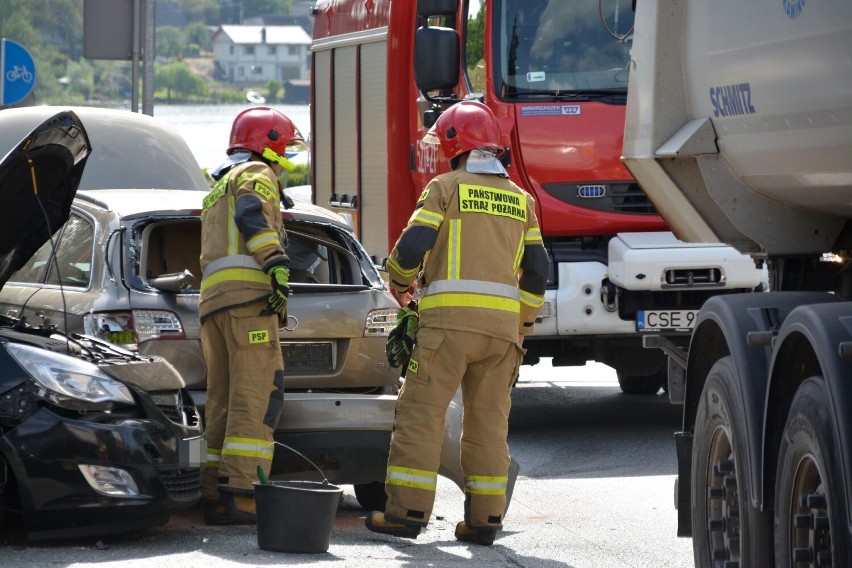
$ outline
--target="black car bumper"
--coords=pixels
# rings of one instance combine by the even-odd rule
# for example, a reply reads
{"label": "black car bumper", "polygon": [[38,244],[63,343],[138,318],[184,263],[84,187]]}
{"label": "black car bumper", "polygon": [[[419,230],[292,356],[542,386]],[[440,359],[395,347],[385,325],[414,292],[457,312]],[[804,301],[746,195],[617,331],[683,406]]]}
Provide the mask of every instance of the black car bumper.
{"label": "black car bumper", "polygon": [[[136,418],[121,419],[107,415],[80,420],[61,416],[43,407],[0,438],[0,454],[14,477],[5,484],[6,492],[13,481],[16,487],[28,540],[114,534],[164,524],[172,511],[192,506],[200,499],[200,461],[207,457],[198,429],[179,425],[166,419]],[[96,491],[80,470],[80,464],[117,468],[127,473],[138,488],[138,495],[115,497]]]}

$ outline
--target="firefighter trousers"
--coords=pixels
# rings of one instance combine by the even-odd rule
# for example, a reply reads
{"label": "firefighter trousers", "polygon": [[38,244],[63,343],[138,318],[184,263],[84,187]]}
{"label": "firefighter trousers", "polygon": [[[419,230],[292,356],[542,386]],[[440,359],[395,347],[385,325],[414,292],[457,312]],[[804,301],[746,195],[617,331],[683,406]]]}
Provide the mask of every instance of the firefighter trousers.
{"label": "firefighter trousers", "polygon": [[279,343],[278,315],[260,315],[266,303],[255,303],[219,311],[205,318],[201,325],[201,344],[207,368],[207,390],[205,414],[205,435],[208,448],[207,466],[202,473],[202,499],[217,500],[221,491],[253,493],[253,482],[257,480],[257,466],[261,465],[265,472],[269,472],[274,451],[273,436],[283,405],[283,361]]}
{"label": "firefighter trousers", "polygon": [[523,355],[520,344],[473,332],[422,327],[417,334],[416,343],[398,399],[389,455],[386,479],[387,503],[385,513],[387,518],[412,525],[426,526],[433,508],[447,407],[461,385],[464,409],[461,442],[461,464],[465,479],[465,522],[472,528],[483,530],[501,529],[505,507],[510,459],[507,441],[511,393]]}

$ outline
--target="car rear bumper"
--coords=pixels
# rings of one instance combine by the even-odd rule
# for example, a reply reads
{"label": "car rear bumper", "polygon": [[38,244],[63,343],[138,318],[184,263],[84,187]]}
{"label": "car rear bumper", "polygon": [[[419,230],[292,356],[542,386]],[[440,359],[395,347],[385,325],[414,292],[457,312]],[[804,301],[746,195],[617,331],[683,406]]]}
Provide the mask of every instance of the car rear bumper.
{"label": "car rear bumper", "polygon": [[[358,484],[384,480],[397,397],[393,395],[364,395],[317,393],[286,393],[284,407],[275,436],[276,441],[287,445],[301,453],[320,469],[331,483]],[[273,474],[289,479],[322,480],[320,473],[303,458],[283,447],[276,445]]]}
{"label": "car rear bumper", "polygon": [[367,395],[324,393],[295,393],[285,392],[284,405],[280,421],[276,430],[286,432],[323,431],[334,432],[355,430],[374,431],[391,431],[393,424],[397,395]]}
{"label": "car rear bumper", "polygon": [[333,484],[362,484],[378,481],[383,483],[385,478],[391,431],[364,431],[276,433],[275,438],[276,443],[271,478],[285,480],[323,481],[323,477]]}
{"label": "car rear bumper", "polygon": [[[322,481],[323,477],[314,466],[320,468],[330,483],[356,484],[384,481],[391,432],[395,413],[396,395],[366,395],[300,392],[302,393],[285,393],[284,407],[274,435],[275,441],[285,444],[303,454],[305,458],[281,446],[276,446],[271,475],[275,479]],[[193,401],[202,413],[206,400],[206,391],[190,391]]]}

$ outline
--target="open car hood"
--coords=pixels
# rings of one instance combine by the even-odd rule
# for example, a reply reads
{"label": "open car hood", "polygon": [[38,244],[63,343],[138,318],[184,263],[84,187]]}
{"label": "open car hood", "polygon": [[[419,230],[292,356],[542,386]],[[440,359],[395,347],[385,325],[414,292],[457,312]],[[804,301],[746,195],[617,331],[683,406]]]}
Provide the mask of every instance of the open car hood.
{"label": "open car hood", "polygon": [[90,149],[89,139],[80,119],[71,111],[63,111],[46,120],[9,151],[0,164],[0,256],[0,289],[10,276],[28,261],[32,254],[48,240],[68,219],[72,202],[77,190]]}

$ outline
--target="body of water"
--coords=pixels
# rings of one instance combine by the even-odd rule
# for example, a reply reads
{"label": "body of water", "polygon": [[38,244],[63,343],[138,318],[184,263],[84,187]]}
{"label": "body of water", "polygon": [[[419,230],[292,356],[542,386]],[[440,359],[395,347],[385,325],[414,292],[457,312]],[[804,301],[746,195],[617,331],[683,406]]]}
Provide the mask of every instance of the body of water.
{"label": "body of water", "polygon": [[[248,104],[228,104],[226,105],[154,105],[154,118],[167,122],[184,137],[194,154],[200,167],[213,170],[225,160],[232,122],[238,113],[252,106]],[[306,138],[310,134],[310,107],[306,105],[268,105],[287,115]],[[308,160],[308,155],[295,159],[296,164]]]}

